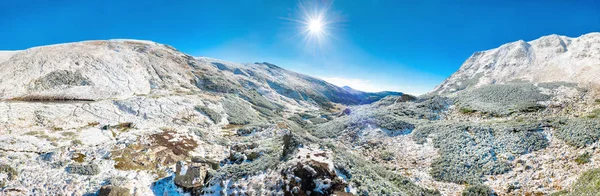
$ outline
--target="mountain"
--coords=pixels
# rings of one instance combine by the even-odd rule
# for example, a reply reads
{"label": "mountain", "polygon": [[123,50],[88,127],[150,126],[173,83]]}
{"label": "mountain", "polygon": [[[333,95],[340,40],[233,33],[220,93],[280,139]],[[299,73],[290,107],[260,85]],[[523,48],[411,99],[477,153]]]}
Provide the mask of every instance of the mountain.
{"label": "mountain", "polygon": [[2,195],[343,195],[587,195],[599,191],[600,172],[597,167],[600,156],[600,90],[596,80],[600,33],[591,33],[577,38],[552,35],[529,42],[520,41],[503,45],[497,49],[474,53],[460,69],[430,93],[419,97],[393,92],[370,93],[333,85],[317,78],[289,71],[269,63],[241,64],[203,57],[192,57],[167,45],[147,41],[127,40],[92,41],[38,47],[16,52],[0,52],[0,190]]}
{"label": "mountain", "polygon": [[6,53],[6,57],[11,56],[0,68],[0,99],[19,100],[95,100],[130,97],[137,94],[147,94],[162,90],[173,91],[182,90],[186,91],[203,89],[226,93],[239,92],[245,90],[255,90],[265,94],[277,94],[297,100],[316,102],[321,105],[331,107],[329,102],[348,104],[370,103],[388,95],[355,91],[351,93],[341,88],[316,78],[288,71],[269,63],[237,64],[206,58],[196,58],[180,52],[169,46],[146,41],[126,40],[114,40],[110,41],[93,41],[38,47],[15,53]]}
{"label": "mountain", "polygon": [[[53,195],[145,195],[284,194],[327,195],[350,192],[385,191],[406,194],[435,193],[430,190],[416,185],[400,175],[381,174],[363,158],[344,147],[313,136],[308,129],[349,114],[349,107],[376,102],[389,95],[404,95],[396,92],[370,93],[338,87],[317,78],[289,71],[269,63],[241,64],[203,57],[194,57],[181,52],[170,46],[149,41],[131,40],[97,40],[37,47],[19,51],[0,52],[0,158],[0,190],[3,195],[26,195],[30,194]],[[368,185],[358,185],[357,178],[352,180],[345,175],[359,175],[374,180]],[[404,180],[402,185],[392,185],[391,180]]]}
{"label": "mountain", "polygon": [[564,82],[582,84],[600,84],[600,78],[595,75],[600,72],[600,33],[589,33],[576,38],[570,38],[565,36],[553,35],[545,36],[535,40],[527,42],[521,40],[503,45],[498,48],[484,51],[476,52],[464,62],[460,69],[433,90],[437,93],[448,93],[490,84],[502,84],[519,81],[527,81],[535,83],[544,82]]}

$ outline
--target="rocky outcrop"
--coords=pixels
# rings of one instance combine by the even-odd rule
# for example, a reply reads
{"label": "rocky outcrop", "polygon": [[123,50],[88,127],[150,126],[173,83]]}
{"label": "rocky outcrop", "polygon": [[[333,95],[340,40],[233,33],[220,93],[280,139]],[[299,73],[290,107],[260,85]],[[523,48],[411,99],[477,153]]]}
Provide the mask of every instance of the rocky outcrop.
{"label": "rocky outcrop", "polygon": [[333,168],[333,163],[331,160],[331,152],[323,151],[318,151],[310,149],[301,148],[295,158],[290,161],[293,165],[282,172],[287,188],[283,191],[287,195],[331,195],[340,192],[345,192],[344,190],[347,185],[342,178],[339,178]]}
{"label": "rocky outcrop", "polygon": [[187,163],[181,161],[177,163],[174,181],[175,185],[176,185],[182,188],[187,192],[191,192],[193,194],[200,194],[202,191],[202,189],[206,183],[208,178],[208,171],[212,166],[201,158],[198,157],[193,158],[191,163]]}

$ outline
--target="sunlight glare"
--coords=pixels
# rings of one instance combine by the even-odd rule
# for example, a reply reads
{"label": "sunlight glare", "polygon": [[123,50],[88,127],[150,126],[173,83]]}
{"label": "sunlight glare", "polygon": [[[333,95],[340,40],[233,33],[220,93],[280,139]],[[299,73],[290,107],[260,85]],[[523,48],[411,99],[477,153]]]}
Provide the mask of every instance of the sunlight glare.
{"label": "sunlight glare", "polygon": [[312,34],[313,33],[318,33],[322,31],[323,24],[322,23],[319,19],[312,19],[309,23],[309,27],[308,27]]}

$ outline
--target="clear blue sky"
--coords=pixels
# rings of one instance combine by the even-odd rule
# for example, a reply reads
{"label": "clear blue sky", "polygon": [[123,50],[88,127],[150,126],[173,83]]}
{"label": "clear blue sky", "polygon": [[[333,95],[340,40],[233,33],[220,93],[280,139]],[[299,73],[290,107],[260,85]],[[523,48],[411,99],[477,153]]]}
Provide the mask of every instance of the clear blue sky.
{"label": "clear blue sky", "polygon": [[353,1],[340,0],[333,2],[327,14],[328,18],[338,21],[327,30],[331,35],[323,49],[315,52],[305,45],[301,37],[293,37],[299,30],[297,24],[283,18],[301,19],[297,1],[266,0],[208,1],[104,0],[100,1],[66,0],[1,0],[0,5],[0,50],[17,50],[35,46],[95,39],[125,38],[150,40],[171,45],[191,55],[212,57],[237,62],[270,62],[292,70],[342,83],[346,82],[364,90],[393,90],[417,93],[427,92],[454,72],[473,52],[497,47],[504,43],[521,39],[530,40],[549,34],[557,34],[575,37],[589,32],[600,31],[600,5],[591,1],[560,1],[556,0],[530,1],[416,1],[389,0]]}

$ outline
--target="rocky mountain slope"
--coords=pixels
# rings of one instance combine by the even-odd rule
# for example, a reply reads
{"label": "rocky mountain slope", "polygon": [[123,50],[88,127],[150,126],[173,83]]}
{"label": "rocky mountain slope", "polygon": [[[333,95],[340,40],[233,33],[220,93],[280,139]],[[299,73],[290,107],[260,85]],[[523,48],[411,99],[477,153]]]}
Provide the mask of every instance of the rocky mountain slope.
{"label": "rocky mountain slope", "polygon": [[[429,94],[417,97],[393,92],[367,93],[346,87],[337,87],[319,79],[289,71],[268,63],[240,64],[213,59],[192,57],[166,45],[146,41],[126,40],[92,41],[39,47],[13,53],[0,53],[4,59],[0,66],[0,190],[3,195],[319,195],[595,195],[599,189],[600,173],[597,166],[600,159],[600,89],[595,80],[599,34],[594,33],[575,38],[549,36],[533,41],[506,44],[497,49],[477,53],[466,61],[462,68]],[[563,74],[570,77],[551,77]]]}
{"label": "rocky mountain slope", "polygon": [[576,38],[554,35],[545,36],[535,40],[527,42],[521,40],[503,45],[498,48],[477,52],[467,59],[458,71],[434,89],[434,92],[447,93],[489,84],[502,84],[519,81],[540,82],[555,82],[559,81],[582,84],[592,83],[596,84],[600,83],[600,78],[596,76],[600,71],[600,38],[600,33],[589,33]]}
{"label": "rocky mountain slope", "polygon": [[[282,193],[328,194],[350,190],[333,165],[334,155],[301,127],[323,122],[344,114],[340,111],[347,105],[370,103],[389,95],[403,95],[394,92],[372,93],[345,90],[316,78],[288,71],[269,63],[239,64],[207,58],[196,58],[180,52],[169,46],[148,41],[126,40],[90,41],[38,47],[16,52],[3,52],[0,67],[0,179],[1,194],[14,195],[31,194],[54,195],[71,194],[75,195],[127,193],[136,195],[223,194],[241,193],[252,194]],[[416,185],[396,186],[387,185],[397,191],[426,192]],[[369,171],[364,175],[379,175]]]}

